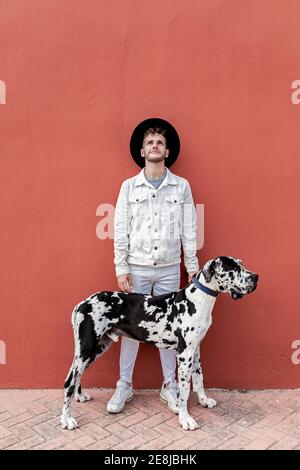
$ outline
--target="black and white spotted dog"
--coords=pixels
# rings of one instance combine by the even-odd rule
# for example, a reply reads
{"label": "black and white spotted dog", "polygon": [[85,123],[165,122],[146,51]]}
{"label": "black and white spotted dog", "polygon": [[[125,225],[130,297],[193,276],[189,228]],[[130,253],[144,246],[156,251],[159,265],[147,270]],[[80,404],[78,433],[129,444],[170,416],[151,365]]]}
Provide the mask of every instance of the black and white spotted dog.
{"label": "black and white spotted dog", "polygon": [[142,342],[148,343],[160,348],[175,349],[178,363],[179,409],[179,421],[184,430],[198,428],[196,421],[188,413],[187,404],[190,388],[190,380],[192,376],[193,390],[197,393],[200,404],[205,407],[211,408],[216,405],[216,401],[206,396],[203,384],[203,377],[200,361],[199,346],[212,322],[212,311],[218,293],[229,293],[236,300],[255,290],[259,276],[243,268],[241,260],[231,257],[222,256],[207,262],[187,287],[171,293],[155,296],[134,293],[101,291],[92,295],[74,307],[72,315],[72,322],[75,340],[75,353],[73,362],[65,383],[64,404],[60,420],[63,428],[73,429],[78,426],[71,414],[71,400],[75,393],[75,400],[82,402],[90,400],[90,396],[81,391],[80,381],[83,373],[90,364],[110,347],[113,341],[117,341],[119,335],[128,336]]}

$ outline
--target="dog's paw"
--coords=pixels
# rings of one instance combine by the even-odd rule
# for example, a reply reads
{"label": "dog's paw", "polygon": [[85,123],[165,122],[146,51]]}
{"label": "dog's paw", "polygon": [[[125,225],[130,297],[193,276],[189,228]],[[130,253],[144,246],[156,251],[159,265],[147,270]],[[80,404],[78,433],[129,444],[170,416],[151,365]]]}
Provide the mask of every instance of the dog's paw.
{"label": "dog's paw", "polygon": [[61,425],[63,429],[67,429],[71,430],[77,428],[78,426],[78,425],[75,419],[71,416],[67,417],[63,415],[61,415],[60,420]]}
{"label": "dog's paw", "polygon": [[79,394],[75,394],[75,401],[82,403],[88,401],[89,401],[93,398],[87,393],[83,393]]}
{"label": "dog's paw", "polygon": [[205,397],[201,397],[200,399],[199,397],[199,401],[202,407],[212,408],[216,406],[217,404],[216,400],[215,400],[211,398]]}
{"label": "dog's paw", "polygon": [[189,415],[184,415],[183,417],[179,417],[179,421],[181,425],[184,430],[194,430],[198,428],[199,427],[196,421]]}

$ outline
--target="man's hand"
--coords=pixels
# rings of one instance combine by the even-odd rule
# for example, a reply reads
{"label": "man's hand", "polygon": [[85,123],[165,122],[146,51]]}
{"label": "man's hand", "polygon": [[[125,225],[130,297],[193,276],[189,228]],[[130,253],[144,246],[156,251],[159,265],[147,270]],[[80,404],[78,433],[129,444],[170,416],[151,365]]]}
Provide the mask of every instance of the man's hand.
{"label": "man's hand", "polygon": [[132,292],[132,286],[131,275],[128,273],[124,275],[117,276],[117,279],[118,285],[121,291]]}
{"label": "man's hand", "polygon": [[192,281],[192,277],[196,275],[198,272],[190,272],[192,273],[188,273],[188,282],[191,282]]}

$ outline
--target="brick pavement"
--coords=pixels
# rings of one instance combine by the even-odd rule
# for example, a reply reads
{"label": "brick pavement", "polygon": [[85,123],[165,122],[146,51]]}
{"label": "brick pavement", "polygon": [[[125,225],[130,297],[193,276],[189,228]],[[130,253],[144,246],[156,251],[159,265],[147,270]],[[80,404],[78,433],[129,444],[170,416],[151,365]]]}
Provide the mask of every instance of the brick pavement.
{"label": "brick pavement", "polygon": [[197,405],[196,394],[191,392],[189,403],[189,410],[200,426],[196,431],[185,431],[179,426],[177,416],[169,412],[165,404],[159,400],[158,391],[137,391],[134,399],[129,402],[122,413],[111,415],[106,412],[106,403],[113,391],[105,389],[90,389],[93,400],[82,404],[73,402],[73,411],[80,427],[74,431],[62,430],[59,423],[63,395],[62,390],[0,390],[0,449],[133,449],[164,450],[237,449],[300,449],[300,389],[292,390],[274,390],[245,392],[212,390],[207,393],[218,401],[217,407],[209,410]]}

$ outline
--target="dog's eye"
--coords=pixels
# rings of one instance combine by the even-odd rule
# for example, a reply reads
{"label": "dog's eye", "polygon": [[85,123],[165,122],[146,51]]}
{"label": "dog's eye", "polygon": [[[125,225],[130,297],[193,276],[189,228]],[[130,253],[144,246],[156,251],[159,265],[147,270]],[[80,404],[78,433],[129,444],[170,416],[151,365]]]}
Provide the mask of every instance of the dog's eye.
{"label": "dog's eye", "polygon": [[236,265],[236,267],[235,265],[233,269],[234,271],[235,272],[240,272],[241,270],[240,266]]}

